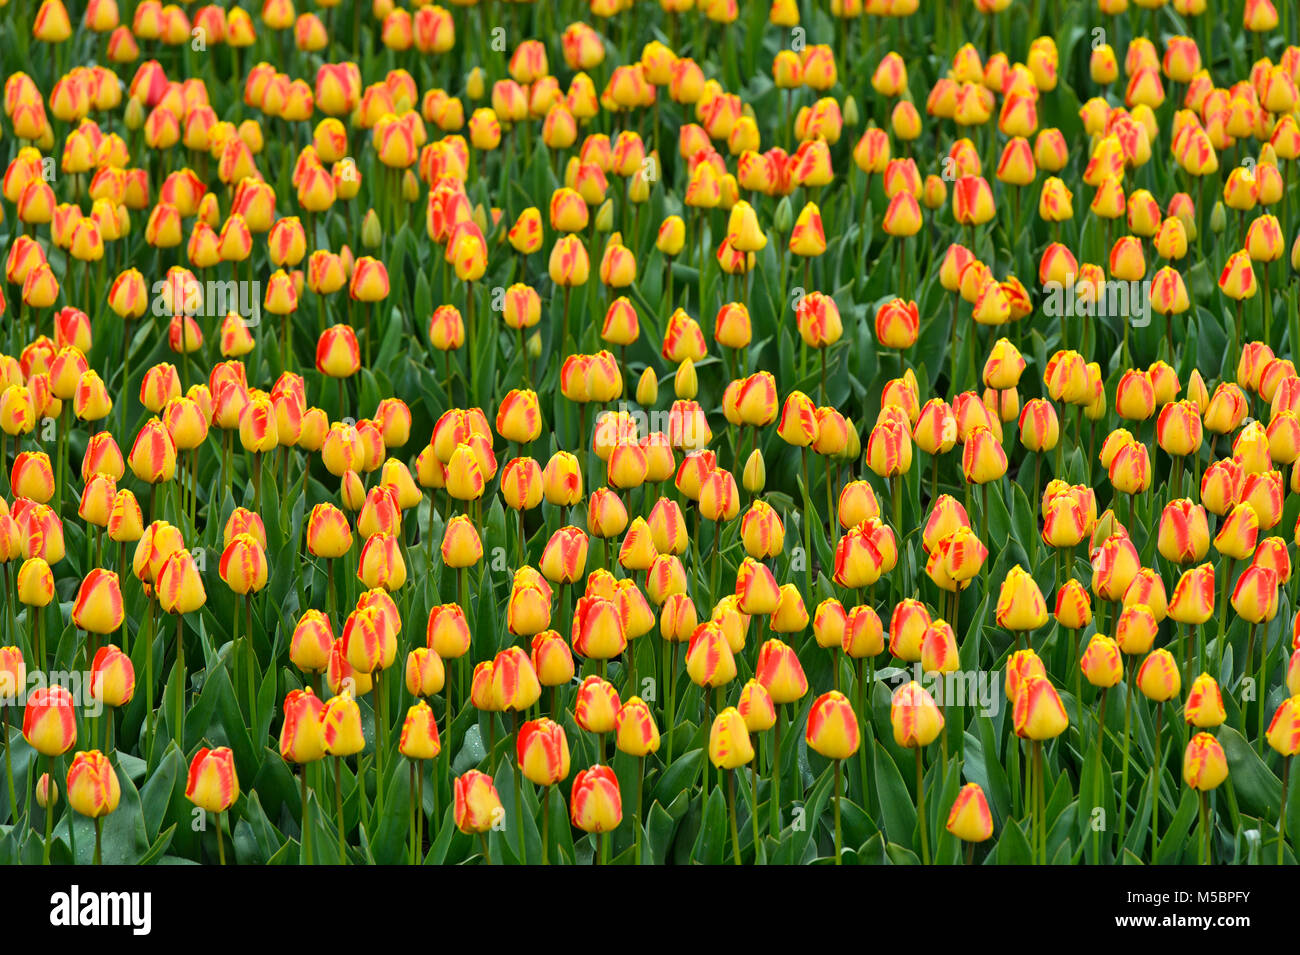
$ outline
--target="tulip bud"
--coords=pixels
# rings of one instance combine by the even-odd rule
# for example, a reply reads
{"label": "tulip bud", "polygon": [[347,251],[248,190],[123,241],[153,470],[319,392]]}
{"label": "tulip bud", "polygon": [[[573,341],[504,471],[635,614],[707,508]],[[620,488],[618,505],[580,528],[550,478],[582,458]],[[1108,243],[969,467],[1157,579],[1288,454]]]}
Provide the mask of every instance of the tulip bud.
{"label": "tulip bud", "polygon": [[196,752],[190,764],[185,793],[186,797],[199,808],[216,813],[226,812],[234,803],[240,794],[239,782],[236,774],[233,753],[227,746],[214,749],[203,747]]}
{"label": "tulip bud", "polygon": [[860,736],[858,720],[847,698],[837,691],[831,691],[819,697],[813,704],[808,716],[805,738],[808,745],[821,755],[829,759],[838,760],[846,759],[856,753],[860,744]]}
{"label": "tulip bud", "polygon": [[961,787],[950,811],[945,827],[948,831],[964,842],[972,843],[986,841],[993,834],[993,820],[987,800],[979,783],[970,782]]}
{"label": "tulip bud", "polygon": [[491,777],[477,770],[470,770],[454,780],[453,790],[454,799],[453,818],[458,829],[465,834],[486,833],[504,816],[504,810]]}
{"label": "tulip bud", "polygon": [[1226,756],[1221,745],[1213,735],[1204,732],[1196,735],[1189,741],[1183,760],[1183,779],[1192,789],[1203,792],[1215,789],[1228,778],[1228,766]]}
{"label": "tulip bud", "polygon": [[712,725],[709,738],[708,755],[714,766],[720,769],[735,769],[748,763],[754,758],[754,750],[743,718],[736,708],[729,707],[719,712]]}
{"label": "tulip bud", "polygon": [[899,687],[894,693],[891,701],[890,716],[895,741],[899,746],[910,749],[927,746],[938,737],[944,725],[944,717],[931,696],[920,684],[913,681]]}
{"label": "tulip bud", "polygon": [[640,758],[657,751],[660,744],[660,735],[649,706],[638,697],[632,697],[620,707],[615,719],[616,746],[619,751]]}
{"label": "tulip bud", "polygon": [[42,773],[37,781],[35,789],[36,802],[41,809],[47,809],[58,804],[59,798],[59,789],[56,783],[52,781],[49,773]]}
{"label": "tulip bud", "polygon": [[70,766],[67,779],[69,805],[78,813],[87,817],[97,819],[114,811],[118,806],[121,795],[121,788],[115,771],[108,757],[98,750],[77,753]]}
{"label": "tulip bud", "polygon": [[586,832],[603,833],[616,829],[622,821],[622,805],[617,776],[609,766],[596,765],[578,773],[575,777],[570,799],[571,821],[575,827]]}

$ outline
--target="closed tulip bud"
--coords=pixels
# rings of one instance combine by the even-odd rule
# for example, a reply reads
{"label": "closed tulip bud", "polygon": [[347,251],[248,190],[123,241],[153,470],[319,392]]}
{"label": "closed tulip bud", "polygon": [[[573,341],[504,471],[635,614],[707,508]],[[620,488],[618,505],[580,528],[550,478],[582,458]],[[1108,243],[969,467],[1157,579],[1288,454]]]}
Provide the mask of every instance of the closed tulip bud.
{"label": "closed tulip bud", "polygon": [[176,446],[161,420],[152,417],[142,428],[135,439],[128,461],[134,475],[144,483],[157,484],[171,480],[175,473],[176,463]]}
{"label": "closed tulip bud", "polygon": [[1084,630],[1092,620],[1091,602],[1087,591],[1079,581],[1070,578],[1057,593],[1054,615],[1061,626],[1073,630]]}
{"label": "closed tulip bud", "polygon": [[1266,736],[1270,746],[1277,752],[1288,759],[1300,752],[1300,696],[1293,696],[1282,701],[1271,720]]}
{"label": "closed tulip bud", "polygon": [[575,827],[586,832],[601,833],[613,831],[622,822],[622,806],[618,780],[612,769],[608,766],[596,765],[578,773],[575,777],[570,800],[571,821]]}
{"label": "closed tulip bud", "polygon": [[1154,413],[1156,401],[1154,389],[1150,377],[1145,371],[1131,369],[1124,372],[1117,387],[1115,408],[1119,415],[1130,420],[1144,421]]}
{"label": "closed tulip bud", "polygon": [[426,633],[426,645],[442,659],[458,659],[469,651],[471,640],[467,621],[459,605],[451,603],[433,607],[429,615]]}
{"label": "closed tulip bud", "polygon": [[418,647],[407,654],[405,669],[405,680],[407,689],[413,696],[422,697],[432,696],[442,690],[445,682],[445,666],[436,652],[426,647]]}
{"label": "closed tulip bud", "polygon": [[[473,566],[482,558],[483,550],[479,535],[472,522],[464,514],[453,517],[446,527],[441,547],[442,558],[447,567],[460,568]],[[405,573],[403,564],[402,577],[404,583]],[[400,552],[396,558],[400,563]],[[395,544],[390,537],[389,542]],[[367,542],[368,549],[371,542]]]}
{"label": "closed tulip bud", "polygon": [[1126,607],[1139,603],[1148,607],[1158,623],[1166,618],[1167,606],[1165,588],[1161,576],[1154,570],[1142,568],[1125,591],[1121,604]]}
{"label": "closed tulip bud", "polygon": [[1226,715],[1219,685],[1215,679],[1207,673],[1203,673],[1192,682],[1184,708],[1185,722],[1202,729],[1209,729],[1222,725],[1226,719]]}
{"label": "closed tulip bud", "polygon": [[486,833],[505,816],[501,801],[491,777],[476,770],[470,770],[454,780],[453,789],[454,802],[453,809],[453,819],[458,829],[465,834]]}
{"label": "closed tulip bud", "polygon": [[840,539],[836,547],[833,576],[836,583],[849,589],[856,589],[874,584],[885,571],[884,557],[865,524],[854,527]]}
{"label": "closed tulip bud", "polygon": [[754,677],[768,692],[773,702],[777,704],[792,703],[802,698],[808,691],[808,681],[793,648],[776,639],[770,639],[760,648]]}
{"label": "closed tulip bud", "polygon": [[1245,570],[1238,579],[1231,597],[1232,606],[1238,615],[1253,624],[1257,624],[1269,621],[1276,615],[1278,607],[1278,575],[1270,568],[1253,564]]}
{"label": "closed tulip bud", "polygon": [[327,669],[331,649],[334,643],[334,636],[329,618],[318,610],[308,609],[297,622],[292,636],[289,655],[292,663],[305,672],[317,673],[322,672]]}
{"label": "closed tulip bud", "polygon": [[860,744],[860,736],[857,718],[847,698],[837,691],[831,691],[815,699],[809,713],[805,736],[808,746],[826,758],[836,760],[846,759],[856,753]]}
{"label": "closed tulip bud", "polygon": [[1256,515],[1260,529],[1269,530],[1281,520],[1283,500],[1283,485],[1282,474],[1278,471],[1268,470],[1246,474],[1242,490],[1242,501],[1250,506]]}
{"label": "closed tulip bud", "polygon": [[1232,559],[1243,560],[1251,555],[1255,551],[1260,523],[1255,510],[1249,503],[1243,501],[1233,507],[1215,537],[1214,544],[1219,553]]}
{"label": "closed tulip bud", "polygon": [[627,649],[627,633],[623,618],[615,601],[602,596],[584,596],[579,598],[574,614],[572,633],[572,642],[575,653],[591,659],[612,659]]}
{"label": "closed tulip bud", "polygon": [[658,379],[652,368],[647,367],[639,378],[635,396],[637,403],[645,407],[653,406],[657,402],[658,392]]}
{"label": "closed tulip bud", "polygon": [[614,731],[618,712],[621,707],[618,693],[612,685],[597,676],[593,675],[586,678],[579,687],[575,698],[574,709],[575,722],[584,730],[599,735]]}
{"label": "closed tulip bud", "polygon": [[1032,576],[1017,564],[1009,570],[1000,590],[996,611],[997,622],[1002,628],[1015,632],[1033,631],[1047,622],[1047,609],[1042,593]]}
{"label": "closed tulip bud", "polygon": [[76,753],[69,769],[67,779],[69,806],[78,813],[89,818],[98,819],[114,811],[119,805],[121,794],[120,783],[108,757],[97,750]]}
{"label": "closed tulip bud", "polygon": [[587,535],[578,528],[567,526],[556,531],[547,544],[543,552],[540,567],[543,575],[553,583],[573,583],[581,579],[585,569],[588,545]]}
{"label": "closed tulip bud", "polygon": [[1084,676],[1092,686],[1105,689],[1115,686],[1121,681],[1123,674],[1123,662],[1120,648],[1116,641],[1104,635],[1094,634],[1082,655],[1080,661],[1080,668]]}
{"label": "closed tulip bud", "polygon": [[112,644],[99,648],[94,657],[91,672],[91,696],[108,706],[119,707],[129,703],[135,692],[135,677],[134,668],[129,658],[117,647]]}
{"label": "closed tulip bud", "polygon": [[955,672],[960,666],[959,652],[956,643],[956,638],[951,626],[943,620],[934,620],[922,637],[920,662],[925,673],[944,673]]}
{"label": "closed tulip bud", "polygon": [[936,398],[928,401],[920,410],[913,431],[912,438],[921,450],[932,455],[946,453],[955,445],[958,437],[958,428],[956,419],[949,405],[941,399]]}
{"label": "closed tulip bud", "polygon": [[437,724],[431,707],[422,699],[409,708],[401,730],[398,747],[399,752],[408,759],[424,760],[436,758],[441,752],[441,744]]}
{"label": "closed tulip bud", "polygon": [[905,598],[895,605],[891,618],[889,648],[892,655],[898,659],[908,662],[921,661],[924,637],[932,622],[930,615],[923,604],[913,598]]}
{"label": "closed tulip bud", "polygon": [[615,719],[616,747],[619,751],[640,759],[659,750],[660,734],[649,706],[638,697],[634,697],[623,703],[617,713]]}
{"label": "closed tulip bud", "polygon": [[695,684],[706,689],[725,685],[735,678],[737,672],[734,655],[722,626],[712,621],[706,621],[696,627],[689,640],[686,656],[686,667],[688,675]]}
{"label": "closed tulip bud", "polygon": [[117,573],[94,567],[82,581],[72,612],[74,626],[89,633],[108,634],[118,630],[125,618],[121,591]]}
{"label": "closed tulip bud", "polygon": [[1055,447],[1059,438],[1059,422],[1054,406],[1044,399],[1032,399],[1024,405],[1019,418],[1019,425],[1022,441],[1027,450],[1038,452],[1049,451]]}
{"label": "closed tulip bud", "polygon": [[1137,684],[1140,691],[1149,699],[1157,703],[1165,702],[1178,696],[1181,689],[1181,679],[1178,664],[1168,650],[1161,648],[1149,654],[1140,667],[1137,674]]}
{"label": "closed tulip bud", "polygon": [[655,603],[661,605],[672,596],[686,593],[686,577],[684,568],[679,558],[673,554],[660,554],[648,572],[646,588],[647,596]]}
{"label": "closed tulip bud", "polygon": [[1221,516],[1227,514],[1237,506],[1241,499],[1245,476],[1242,468],[1238,463],[1230,459],[1224,459],[1208,466],[1201,482],[1201,499],[1205,508],[1211,512]]}
{"label": "closed tulip bud", "polygon": [[541,687],[529,655],[520,647],[511,647],[497,654],[492,663],[491,673],[492,679],[491,694],[500,710],[510,712],[523,712],[533,705],[540,696]]}
{"label": "closed tulip bud", "polygon": [[352,543],[352,532],[348,521],[343,512],[333,505],[326,502],[314,506],[309,516],[307,530],[307,550],[314,556],[329,559],[337,559],[350,551]]}
{"label": "closed tulip bud", "polygon": [[751,615],[758,614],[774,614],[780,605],[780,590],[770,569],[765,565],[747,556],[738,568],[735,594],[739,600],[741,612]]}
{"label": "closed tulip bud", "polygon": [[984,427],[976,427],[968,436],[963,447],[962,468],[966,481],[973,484],[985,484],[1000,479],[1007,469],[1007,459],[1004,449],[991,430]]}
{"label": "closed tulip bud", "polygon": [[987,800],[979,783],[970,782],[962,786],[952,806],[945,825],[947,831],[964,842],[973,843],[983,842],[990,838],[993,832],[993,820]]}
{"label": "closed tulip bud", "polygon": [[1193,737],[1189,742],[1184,755],[1183,764],[1183,779],[1191,788],[1200,792],[1205,792],[1215,789],[1228,778],[1228,766],[1226,756],[1222,747],[1215,737],[1208,733],[1202,732]]}
{"label": "closed tulip bud", "polygon": [[819,647],[831,649],[841,647],[845,639],[848,619],[843,605],[836,598],[827,598],[818,605],[813,620],[814,637]]}
{"label": "closed tulip bud", "polygon": [[582,473],[576,457],[568,452],[558,450],[548,462],[543,471],[543,489],[546,498],[551,504],[562,507],[571,506],[581,500],[583,493]]}
{"label": "closed tulip bud", "polygon": [[316,350],[316,369],[330,378],[348,378],[360,369],[360,351],[355,332],[350,326],[338,324],[327,329],[319,338]]}
{"label": "closed tulip bud", "polygon": [[[380,533],[369,538],[363,546],[358,564],[357,577],[370,589],[381,587],[391,592],[401,589],[407,578],[407,572],[399,541],[392,534]],[[467,551],[456,545],[449,548],[457,554],[451,559],[447,558],[448,540],[451,530],[450,524],[443,542],[444,563],[448,566],[456,566],[455,560],[463,558]],[[458,515],[451,523],[465,516]],[[477,556],[481,557],[481,542]],[[473,535],[477,541],[477,532]]]}
{"label": "closed tulip bud", "polygon": [[662,601],[662,607],[660,615],[660,633],[663,639],[670,642],[685,642],[689,640],[698,623],[695,607],[684,591],[672,594]]}
{"label": "closed tulip bud", "polygon": [[762,500],[755,500],[741,520],[740,530],[741,540],[745,545],[745,553],[757,560],[766,560],[779,554],[785,550],[785,527],[781,522],[781,518],[771,506]]}
{"label": "closed tulip bud", "polygon": [[914,749],[927,746],[938,737],[943,728],[945,720],[940,710],[930,695],[919,683],[913,681],[898,687],[891,700],[890,717],[895,742],[903,748]]}
{"label": "closed tulip bud", "polygon": [[[1234,253],[1230,256],[1219,277],[1219,288],[1228,297],[1237,301],[1254,297],[1258,287],[1251,261],[1246,251],[1242,250]],[[1216,209],[1222,208],[1216,203]]]}
{"label": "closed tulip bud", "polygon": [[223,551],[219,565],[220,577],[235,594],[243,595],[259,592],[265,587],[268,579],[268,561],[263,545],[250,534],[237,534],[227,545]]}
{"label": "closed tulip bud", "polygon": [[796,308],[796,318],[798,330],[805,343],[810,347],[819,348],[834,344],[843,335],[842,322],[838,308],[832,298],[820,292],[810,292],[801,299]]}
{"label": "closed tulip bud", "polygon": [[315,696],[311,687],[300,690],[292,690],[286,697],[284,705],[284,720],[280,740],[280,754],[287,761],[303,764],[319,760],[326,754],[323,721],[325,703]]}
{"label": "closed tulip bud", "polygon": [[1271,537],[1260,541],[1253,559],[1253,565],[1268,568],[1275,573],[1279,586],[1286,584],[1289,580],[1291,575],[1291,564],[1286,542],[1280,537]]}
{"label": "closed tulip bud", "polygon": [[1150,460],[1146,445],[1131,440],[1120,444],[1108,466],[1108,477],[1117,492],[1134,495],[1144,492],[1150,485],[1152,477]]}
{"label": "closed tulip bud", "polygon": [[877,614],[871,607],[863,605],[854,607],[847,615],[844,632],[841,642],[841,648],[850,658],[859,659],[878,656],[884,652],[885,647],[882,624]]}
{"label": "closed tulip bud", "polygon": [[225,812],[234,804],[241,792],[236,772],[233,753],[229,747],[210,749],[203,747],[198,750],[190,763],[185,792],[186,797],[196,806],[206,811],[217,813]]}
{"label": "closed tulip bud", "polygon": [[567,643],[553,630],[545,630],[534,635],[531,644],[531,661],[541,686],[566,686],[572,679],[575,671],[574,662]]}
{"label": "closed tulip bud", "polygon": [[1159,623],[1155,615],[1149,607],[1143,604],[1135,603],[1124,607],[1121,611],[1115,627],[1116,640],[1123,653],[1134,656],[1146,654],[1150,651],[1158,629]]}
{"label": "closed tulip bud", "polygon": [[55,489],[55,479],[49,456],[44,452],[24,452],[16,454],[10,477],[12,493],[16,497],[29,499],[44,504],[53,498]]}
{"label": "closed tulip bud", "polygon": [[714,766],[720,769],[736,769],[750,762],[754,757],[754,750],[749,738],[749,733],[743,717],[735,707],[729,707],[719,713],[712,724],[709,740],[709,757]]}
{"label": "closed tulip bud", "polygon": [[520,727],[516,745],[518,765],[522,774],[533,783],[540,786],[554,785],[567,778],[570,770],[570,753],[564,728],[548,718],[524,722]]}
{"label": "closed tulip bud", "polygon": [[49,564],[41,557],[34,557],[24,561],[17,573],[17,595],[20,602],[29,607],[46,607],[54,600],[54,579]]}
{"label": "closed tulip bud", "polygon": [[1213,565],[1203,564],[1184,572],[1175,588],[1168,607],[1168,616],[1179,623],[1190,624],[1201,624],[1210,619],[1214,613],[1215,587],[1215,577]]}
{"label": "closed tulip bud", "polygon": [[1024,680],[1014,700],[1013,721],[1016,734],[1022,738],[1038,741],[1050,740],[1059,736],[1068,727],[1069,719],[1057,692],[1045,676],[1031,675]]}

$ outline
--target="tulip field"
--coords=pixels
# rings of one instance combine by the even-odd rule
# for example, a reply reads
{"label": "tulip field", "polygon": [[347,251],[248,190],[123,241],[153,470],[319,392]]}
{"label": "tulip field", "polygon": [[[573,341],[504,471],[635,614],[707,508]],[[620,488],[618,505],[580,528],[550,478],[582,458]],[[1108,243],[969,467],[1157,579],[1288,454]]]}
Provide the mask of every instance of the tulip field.
{"label": "tulip field", "polygon": [[1300,232],[1300,7],[1281,0],[0,0],[0,256],[0,773],[2,864],[413,865],[1295,864],[1300,845]]}

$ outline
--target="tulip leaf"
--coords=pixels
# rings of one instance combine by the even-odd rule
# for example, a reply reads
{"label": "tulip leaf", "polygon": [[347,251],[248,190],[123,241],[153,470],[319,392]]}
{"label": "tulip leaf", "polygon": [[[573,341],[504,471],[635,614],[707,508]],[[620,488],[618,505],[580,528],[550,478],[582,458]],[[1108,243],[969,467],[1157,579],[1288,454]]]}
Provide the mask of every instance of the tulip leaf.
{"label": "tulip leaf", "polygon": [[1033,861],[1031,848],[1019,821],[1009,819],[1005,822],[1002,834],[998,841],[995,851],[988,858],[1000,865],[1027,865]]}
{"label": "tulip leaf", "polygon": [[[152,838],[156,837],[161,829],[176,789],[177,780],[187,773],[184,761],[177,750],[170,747],[159,764],[140,789],[142,808],[147,834]],[[123,758],[120,753],[118,759]]]}
{"label": "tulip leaf", "polygon": [[890,864],[914,866],[920,865],[922,860],[917,854],[910,849],[890,841],[885,849]]}
{"label": "tulip leaf", "polygon": [[684,792],[698,777],[699,771],[705,757],[704,749],[693,749],[680,755],[664,772],[653,790],[654,799],[661,803],[667,803],[670,807],[677,795]]}
{"label": "tulip leaf", "polygon": [[696,863],[710,865],[717,865],[723,862],[724,853],[727,848],[728,830],[726,801],[721,788],[713,788],[707,800],[698,835],[691,853],[691,860]]}
{"label": "tulip leaf", "polygon": [[280,849],[282,839],[268,820],[262,807],[257,790],[248,793],[243,802],[240,819],[234,824],[232,840],[237,861],[241,864],[265,864]]}
{"label": "tulip leaf", "polygon": [[891,841],[910,844],[916,828],[916,809],[912,798],[895,762],[888,756],[883,747],[877,747],[873,753],[873,767],[872,772],[881,806],[882,820],[886,834]]}
{"label": "tulip leaf", "polygon": [[673,837],[677,829],[678,819],[672,816],[657,799],[652,804],[648,813],[646,822],[647,834],[645,849],[647,856],[654,860],[664,861],[668,859]]}
{"label": "tulip leaf", "polygon": [[1173,817],[1161,825],[1162,835],[1159,839],[1158,846],[1153,860],[1154,864],[1178,864],[1185,849],[1191,839],[1190,849],[1194,858],[1196,845],[1195,836],[1199,801],[1195,792],[1190,789],[1184,789],[1181,801]]}
{"label": "tulip leaf", "polygon": [[1227,759],[1229,774],[1242,811],[1261,818],[1272,819],[1277,816],[1281,795],[1281,781],[1262,761],[1253,746],[1236,730],[1226,725],[1220,727],[1217,734]]}

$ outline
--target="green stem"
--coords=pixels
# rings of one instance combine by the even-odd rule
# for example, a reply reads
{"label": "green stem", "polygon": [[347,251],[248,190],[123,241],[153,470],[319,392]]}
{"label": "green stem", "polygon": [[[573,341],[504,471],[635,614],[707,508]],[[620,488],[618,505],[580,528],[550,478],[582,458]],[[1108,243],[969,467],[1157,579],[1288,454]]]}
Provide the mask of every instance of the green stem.
{"label": "green stem", "polygon": [[842,863],[842,834],[841,811],[841,760],[837,759],[834,762],[834,821],[835,843],[835,865],[839,867]]}
{"label": "green stem", "polygon": [[55,757],[51,755],[47,757],[47,801],[45,809],[45,836],[41,863],[47,867],[50,863],[52,844],[52,828],[54,809],[53,789],[55,777]]}
{"label": "green stem", "polygon": [[780,832],[780,793],[782,717],[781,706],[776,706],[776,721],[774,725],[774,742],[771,792],[769,806],[769,834],[771,838],[777,839]]}
{"label": "green stem", "polygon": [[1125,687],[1125,726],[1123,738],[1123,755],[1119,811],[1120,815],[1119,826],[1119,843],[1122,847],[1126,823],[1127,797],[1130,756],[1132,705],[1134,685],[1135,657],[1129,656],[1129,677]]}
{"label": "green stem", "polygon": [[301,823],[302,837],[301,841],[303,860],[303,865],[311,865],[311,836],[308,794],[308,767],[305,763],[301,768],[301,813],[302,819]]}
{"label": "green stem", "polygon": [[[736,809],[735,782],[735,769],[727,771],[727,797],[730,833],[732,843],[734,864],[740,866],[741,862]],[[639,859],[639,821],[638,823],[638,863]],[[838,818],[838,790],[836,801]],[[838,825],[837,827],[837,850],[838,848]],[[838,776],[838,760],[836,763]]]}
{"label": "green stem", "polygon": [[930,856],[928,840],[928,828],[925,804],[923,763],[922,748],[918,746],[915,750],[918,808],[918,821],[922,853],[922,861],[924,865],[930,865]]}

